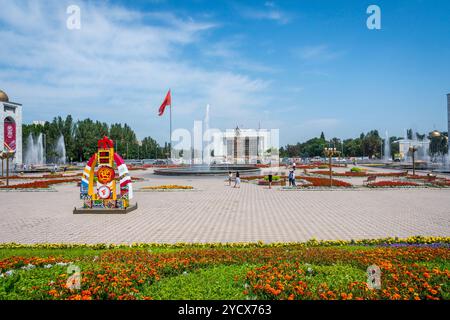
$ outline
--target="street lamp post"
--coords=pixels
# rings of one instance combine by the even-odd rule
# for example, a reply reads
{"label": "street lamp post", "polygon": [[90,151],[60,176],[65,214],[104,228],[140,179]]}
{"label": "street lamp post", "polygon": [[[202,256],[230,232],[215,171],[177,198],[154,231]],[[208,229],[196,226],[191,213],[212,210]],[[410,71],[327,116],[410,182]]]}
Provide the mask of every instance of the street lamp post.
{"label": "street lamp post", "polygon": [[4,174],[4,159],[6,158],[6,154],[5,153],[0,151],[0,159],[2,160],[2,164],[1,175],[3,178]]}
{"label": "street lamp post", "polygon": [[326,147],[325,149],[324,147],[324,152],[325,156],[329,158],[329,171],[330,187],[332,187],[332,158],[334,155],[338,155],[340,152],[335,149],[337,148]]}
{"label": "street lamp post", "polygon": [[2,177],[3,175],[3,166],[4,162],[3,162],[6,158],[6,186],[9,186],[9,159],[14,157],[15,153],[16,152],[10,151],[6,151],[8,152],[2,152],[0,155],[1,160],[2,158]]}
{"label": "street lamp post", "polygon": [[413,171],[413,175],[415,175],[415,152],[418,150],[416,146],[410,146],[409,149],[410,153],[411,151],[412,157]]}

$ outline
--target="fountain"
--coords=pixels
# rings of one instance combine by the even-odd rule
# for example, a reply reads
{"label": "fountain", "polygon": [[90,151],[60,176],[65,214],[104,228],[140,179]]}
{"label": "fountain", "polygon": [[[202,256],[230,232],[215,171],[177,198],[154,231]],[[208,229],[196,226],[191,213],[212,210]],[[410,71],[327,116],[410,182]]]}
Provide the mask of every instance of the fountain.
{"label": "fountain", "polygon": [[386,137],[384,145],[384,161],[387,162],[391,161],[391,154],[390,141],[387,129],[386,131]]}
{"label": "fountain", "polygon": [[45,163],[45,159],[43,139],[43,135],[41,132],[36,138],[30,133],[27,139],[27,148],[25,152],[24,163],[27,165],[44,165]]}
{"label": "fountain", "polygon": [[154,170],[154,174],[170,176],[221,176],[225,175],[230,171],[238,171],[242,174],[252,175],[260,173],[260,169],[256,165],[244,164],[239,165],[235,164],[211,164],[211,151],[209,142],[210,136],[210,107],[208,103],[206,109],[203,126],[194,126],[194,135],[197,127],[200,132],[203,128],[203,134],[198,135],[202,138],[202,143],[198,145],[198,150],[201,150],[201,164],[196,164],[193,160],[191,165],[186,167],[170,168],[158,169]]}
{"label": "fountain", "polygon": [[209,148],[209,142],[204,140],[209,140],[209,118],[210,108],[209,103],[206,107],[206,111],[204,121],[204,134],[205,136],[203,140],[202,153],[203,151],[203,164],[211,165],[210,164],[210,162],[211,152]]}
{"label": "fountain", "polygon": [[54,150],[56,154],[55,163],[64,165],[65,163],[66,165],[66,151],[64,139],[64,136],[61,134],[57,141],[55,148],[55,150]]}

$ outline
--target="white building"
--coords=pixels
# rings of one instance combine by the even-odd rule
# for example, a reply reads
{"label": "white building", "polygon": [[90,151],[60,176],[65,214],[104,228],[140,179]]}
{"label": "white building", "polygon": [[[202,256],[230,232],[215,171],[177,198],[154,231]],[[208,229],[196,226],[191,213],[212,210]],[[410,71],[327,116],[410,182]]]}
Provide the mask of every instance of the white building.
{"label": "white building", "polygon": [[236,129],[228,129],[221,133],[220,140],[222,142],[222,146],[218,150],[214,150],[214,159],[217,162],[223,162],[237,164],[276,163],[278,163],[279,156],[278,152],[279,148],[279,141],[278,130],[256,129],[241,129],[237,127]]}
{"label": "white building", "polygon": [[15,153],[12,164],[22,165],[22,106],[21,104],[9,101],[9,98],[6,93],[0,90],[0,135],[1,151],[11,151]]}

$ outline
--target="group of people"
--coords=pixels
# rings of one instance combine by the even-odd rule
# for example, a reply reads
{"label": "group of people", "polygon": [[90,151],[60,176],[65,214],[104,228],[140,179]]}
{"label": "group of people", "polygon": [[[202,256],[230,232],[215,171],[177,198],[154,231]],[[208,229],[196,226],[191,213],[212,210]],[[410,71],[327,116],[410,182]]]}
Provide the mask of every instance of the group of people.
{"label": "group of people", "polygon": [[[296,187],[296,179],[295,172],[296,166],[295,161],[292,166],[292,169],[289,170],[288,179],[289,183],[289,187]],[[236,171],[235,174],[234,180],[234,184],[233,188],[240,188],[241,180],[239,171]],[[228,175],[228,185],[230,186],[232,185],[233,177],[233,172],[229,170]],[[270,172],[268,175],[269,189],[271,189],[272,182],[273,178],[273,176]]]}
{"label": "group of people", "polygon": [[[240,175],[239,171],[236,171],[235,176],[235,182],[233,188],[240,188],[241,181],[240,179]],[[233,179],[233,174],[230,170],[228,173],[228,179],[229,185],[230,187]]]}

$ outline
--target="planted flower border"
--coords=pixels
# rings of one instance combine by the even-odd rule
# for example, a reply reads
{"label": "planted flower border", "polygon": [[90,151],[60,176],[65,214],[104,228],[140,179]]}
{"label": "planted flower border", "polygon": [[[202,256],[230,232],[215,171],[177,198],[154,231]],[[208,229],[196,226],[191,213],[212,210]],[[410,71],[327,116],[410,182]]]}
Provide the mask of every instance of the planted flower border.
{"label": "planted flower border", "polygon": [[[324,241],[322,246],[318,240],[313,239],[305,243],[264,244],[260,242],[248,244],[198,244],[154,245],[160,248],[174,248],[180,250],[152,251],[152,247],[132,245],[122,247],[98,246],[90,248],[102,250],[97,254],[78,254],[69,258],[75,266],[79,266],[80,288],[69,287],[71,279],[67,266],[71,263],[65,257],[33,257],[11,256],[0,260],[0,296],[8,298],[10,292],[26,299],[66,299],[71,300],[116,299],[121,300],[152,299],[158,296],[158,288],[179,277],[192,281],[201,270],[209,270],[214,273],[217,280],[209,281],[201,277],[203,286],[216,286],[217,291],[222,289],[218,280],[225,285],[233,283],[234,291],[240,293],[241,299],[285,300],[359,300],[386,299],[433,300],[450,299],[448,289],[450,250],[449,237],[417,237],[404,239],[390,238],[386,239],[360,240],[370,247],[363,248],[354,241]],[[382,279],[381,288],[377,291],[368,286],[366,268],[371,265],[376,265],[381,269]],[[233,277],[222,277],[221,270],[232,269],[241,266],[242,272]],[[191,293],[189,285],[185,288],[176,285],[167,287],[171,296],[180,290],[186,293]],[[208,299],[211,290],[203,290]],[[31,249],[36,249],[38,245],[31,245]],[[36,276],[40,279],[39,283],[35,283]],[[33,279],[32,284],[25,279]]]}
{"label": "planted flower border", "polygon": [[[407,177],[406,172],[397,172],[377,173],[371,173],[362,171],[360,172],[354,172],[350,171],[344,172],[337,172],[333,171],[332,174],[333,176],[342,177],[368,177],[372,176],[381,177]],[[308,173],[319,175],[324,175],[329,176],[329,171],[321,170],[314,170],[316,171],[311,171]]]}
{"label": "planted flower border", "polygon": [[144,192],[173,192],[180,191],[184,192],[189,191],[197,191],[192,186],[172,185],[161,185],[157,186],[146,186],[142,187],[137,191]]}
{"label": "planted flower border", "polygon": [[374,182],[367,184],[367,187],[372,188],[413,188],[422,187],[424,186],[414,182],[400,181],[376,181],[378,182]]}
{"label": "planted flower border", "polygon": [[418,245],[420,244],[429,245],[438,243],[443,244],[450,244],[450,237],[446,236],[423,236],[418,235],[405,238],[393,237],[373,239],[330,240],[321,240],[312,238],[304,242],[276,242],[264,243],[263,241],[253,242],[228,242],[222,243],[218,242],[210,243],[181,242],[173,243],[136,243],[138,242],[117,244],[111,243],[99,243],[95,244],[79,243],[38,243],[34,244],[4,243],[0,243],[0,249],[81,249],[92,249],[96,250],[115,249],[138,248],[144,249],[159,248],[173,249],[186,248],[242,248],[265,247],[282,247],[299,246],[303,247],[330,246],[367,246],[390,245],[397,245],[401,244],[410,245]]}
{"label": "planted flower border", "polygon": [[68,184],[73,182],[77,182],[80,180],[77,178],[71,178],[69,179],[59,179],[36,181],[6,186],[7,185],[0,186],[0,191],[51,191],[56,190],[50,187],[57,184]]}

